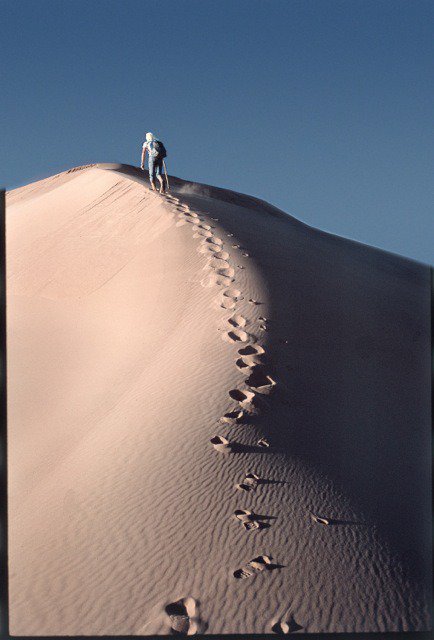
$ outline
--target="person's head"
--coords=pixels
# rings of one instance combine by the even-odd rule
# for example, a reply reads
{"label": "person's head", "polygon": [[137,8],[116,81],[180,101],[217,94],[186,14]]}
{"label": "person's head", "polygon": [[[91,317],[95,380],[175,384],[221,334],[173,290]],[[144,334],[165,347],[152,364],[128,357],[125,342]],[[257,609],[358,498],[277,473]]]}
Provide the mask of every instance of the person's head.
{"label": "person's head", "polygon": [[146,133],[146,141],[149,142],[153,141],[154,140],[154,136],[151,132],[147,132],[149,133]]}

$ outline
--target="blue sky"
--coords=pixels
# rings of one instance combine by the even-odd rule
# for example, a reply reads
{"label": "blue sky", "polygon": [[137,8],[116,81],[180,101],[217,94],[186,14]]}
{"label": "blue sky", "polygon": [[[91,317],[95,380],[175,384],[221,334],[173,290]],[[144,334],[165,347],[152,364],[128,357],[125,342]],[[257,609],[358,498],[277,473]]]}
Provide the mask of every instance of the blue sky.
{"label": "blue sky", "polygon": [[169,150],[168,171],[185,179],[212,184],[261,197],[311,225],[431,264],[434,260],[434,36],[434,2],[422,0],[128,0],[3,0],[0,50],[3,91],[1,106],[2,145],[0,149],[1,183],[9,189],[75,166],[95,162],[139,163],[141,140],[148,129],[160,135]]}

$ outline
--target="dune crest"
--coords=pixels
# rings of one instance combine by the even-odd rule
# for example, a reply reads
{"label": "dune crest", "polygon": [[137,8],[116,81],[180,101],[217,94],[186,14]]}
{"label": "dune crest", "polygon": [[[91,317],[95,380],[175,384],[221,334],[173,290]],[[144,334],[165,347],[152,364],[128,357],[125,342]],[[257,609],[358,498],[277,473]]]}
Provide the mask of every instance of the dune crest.
{"label": "dune crest", "polygon": [[163,197],[149,191],[144,173],[127,165],[92,163],[10,192],[7,201],[10,624],[14,635],[120,635],[252,633],[418,631],[430,628],[430,329],[429,325],[430,279],[428,267],[311,228],[257,198],[171,178],[172,192]]}

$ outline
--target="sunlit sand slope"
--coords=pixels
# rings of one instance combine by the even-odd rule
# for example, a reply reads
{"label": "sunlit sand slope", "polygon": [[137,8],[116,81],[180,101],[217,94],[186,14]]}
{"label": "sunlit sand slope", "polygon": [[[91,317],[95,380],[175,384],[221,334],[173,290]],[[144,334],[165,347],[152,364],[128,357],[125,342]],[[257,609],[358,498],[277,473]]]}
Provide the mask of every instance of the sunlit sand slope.
{"label": "sunlit sand slope", "polygon": [[150,193],[144,175],[133,167],[101,164],[79,168],[8,193],[7,218],[9,549],[11,633],[18,635],[117,635],[262,633],[425,630],[430,627],[430,339],[429,326],[430,280],[429,267],[312,229],[264,202],[236,193],[174,179],[170,197]]}

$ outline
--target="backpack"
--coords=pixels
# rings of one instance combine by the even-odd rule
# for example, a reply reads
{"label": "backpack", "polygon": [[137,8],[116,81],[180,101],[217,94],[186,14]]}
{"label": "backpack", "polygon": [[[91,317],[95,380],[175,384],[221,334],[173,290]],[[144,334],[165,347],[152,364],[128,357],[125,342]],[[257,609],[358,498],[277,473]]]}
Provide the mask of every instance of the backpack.
{"label": "backpack", "polygon": [[158,159],[163,159],[167,157],[167,153],[166,149],[164,145],[161,141],[157,140],[154,140],[153,145],[154,155],[155,153],[154,157]]}

